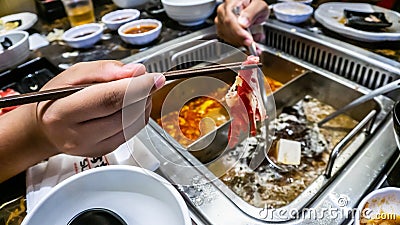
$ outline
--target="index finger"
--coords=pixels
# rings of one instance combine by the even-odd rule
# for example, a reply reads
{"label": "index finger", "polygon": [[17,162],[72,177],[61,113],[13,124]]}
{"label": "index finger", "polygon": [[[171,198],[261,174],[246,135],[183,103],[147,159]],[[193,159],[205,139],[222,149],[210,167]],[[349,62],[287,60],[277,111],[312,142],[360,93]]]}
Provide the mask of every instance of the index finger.
{"label": "index finger", "polygon": [[[110,82],[93,85],[62,99],[57,100],[52,103],[48,110],[55,109],[59,110],[56,112],[62,118],[67,118],[78,123],[111,115],[122,108],[122,107],[136,102],[148,97],[151,93],[153,91],[159,88],[163,85],[163,75],[157,74],[145,74],[135,77],[122,79]],[[159,80],[161,75],[161,84],[156,84],[157,78]]]}

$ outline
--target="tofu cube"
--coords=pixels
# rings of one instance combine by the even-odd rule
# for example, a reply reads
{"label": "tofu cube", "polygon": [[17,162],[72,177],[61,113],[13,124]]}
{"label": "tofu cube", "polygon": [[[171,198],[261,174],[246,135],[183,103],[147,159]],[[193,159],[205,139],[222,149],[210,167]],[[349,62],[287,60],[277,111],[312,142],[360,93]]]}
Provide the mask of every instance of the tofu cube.
{"label": "tofu cube", "polygon": [[301,143],[297,141],[295,141],[284,139],[280,139],[277,144],[276,150],[278,163],[281,163],[289,165],[299,165],[301,161]]}

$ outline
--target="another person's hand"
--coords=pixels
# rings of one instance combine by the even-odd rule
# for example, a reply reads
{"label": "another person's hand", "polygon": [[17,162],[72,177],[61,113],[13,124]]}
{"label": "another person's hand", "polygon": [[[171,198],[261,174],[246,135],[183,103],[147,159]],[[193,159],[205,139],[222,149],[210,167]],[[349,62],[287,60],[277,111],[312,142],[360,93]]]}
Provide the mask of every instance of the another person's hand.
{"label": "another person's hand", "polygon": [[0,182],[19,173],[33,165],[54,155],[61,153],[84,156],[100,156],[112,151],[142,129],[148,121],[151,107],[151,92],[162,87],[165,82],[165,77],[161,74],[147,74],[144,66],[140,64],[123,64],[117,61],[98,61],[94,62],[78,63],[54,78],[45,85],[42,90],[85,84],[98,83],[66,97],[57,100],[23,105],[12,111],[0,117],[0,135],[3,139],[0,143]]}
{"label": "another person's hand", "polygon": [[[217,11],[217,17],[215,18],[215,22],[218,36],[223,39],[227,42],[233,45],[238,46],[250,46],[253,41],[254,41],[252,37],[245,29],[249,27],[254,24],[259,24],[266,20],[269,16],[269,9],[267,4],[262,0],[225,0],[225,2],[218,6]],[[242,9],[240,15],[238,16],[233,13],[234,8],[238,6]],[[253,37],[256,39],[258,37]]]}

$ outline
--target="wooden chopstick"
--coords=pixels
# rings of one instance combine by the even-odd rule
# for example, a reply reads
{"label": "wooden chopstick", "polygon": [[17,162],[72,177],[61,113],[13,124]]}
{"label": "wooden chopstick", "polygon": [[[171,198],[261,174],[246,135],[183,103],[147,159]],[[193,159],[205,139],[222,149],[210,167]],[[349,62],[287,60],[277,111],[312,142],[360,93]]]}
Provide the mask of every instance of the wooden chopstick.
{"label": "wooden chopstick", "polygon": [[255,68],[262,67],[262,63],[255,64],[243,65],[242,66],[240,62],[238,63],[232,63],[217,65],[212,65],[199,68],[194,68],[178,70],[165,72],[164,74],[166,78],[166,80],[173,80],[183,78],[187,78],[192,77],[199,76],[210,73],[221,72],[231,70],[237,71],[238,70],[252,69]]}
{"label": "wooden chopstick", "polygon": [[[50,100],[54,100],[65,97],[72,94],[85,88],[97,84],[95,83],[91,84],[78,85],[69,87],[62,88],[52,89],[41,91],[28,93],[0,98],[0,108],[26,104],[37,102]],[[207,66],[199,68],[184,69],[180,70],[170,71],[164,73],[166,80],[173,80],[177,79],[193,77],[211,73],[220,72],[231,70],[243,70],[257,68],[262,66],[261,62],[257,64],[243,65],[239,62],[240,63],[234,63],[215,65]]]}
{"label": "wooden chopstick", "polygon": [[215,68],[234,67],[242,66],[240,65],[243,63],[239,62],[235,62],[233,63],[220,64],[212,65],[208,65],[204,67],[194,67],[186,69],[185,69],[176,70],[165,72],[169,74],[184,73],[194,71],[199,71],[199,70],[204,68],[208,69]]}

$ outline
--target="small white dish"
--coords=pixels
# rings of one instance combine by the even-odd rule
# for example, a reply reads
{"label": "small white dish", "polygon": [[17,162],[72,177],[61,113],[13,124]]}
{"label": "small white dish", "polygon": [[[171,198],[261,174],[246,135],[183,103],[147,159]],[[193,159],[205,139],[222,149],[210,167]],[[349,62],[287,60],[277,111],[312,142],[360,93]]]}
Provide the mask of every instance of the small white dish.
{"label": "small white dish", "polygon": [[[153,19],[140,19],[142,20],[138,20],[127,23],[121,26],[118,30],[118,34],[120,35],[121,39],[127,43],[134,45],[144,45],[149,43],[153,41],[160,35],[162,27],[162,23],[160,21]],[[155,28],[143,33],[129,34],[125,33],[130,29],[134,28],[138,28],[141,26],[155,26]]]}
{"label": "small white dish", "polygon": [[103,32],[103,25],[95,23],[89,23],[91,24],[86,24],[74,27],[68,30],[63,34],[62,39],[70,46],[74,48],[88,48],[93,46],[94,44],[100,40]]}
{"label": "small white dish", "polygon": [[133,8],[142,7],[149,2],[151,1],[149,0],[112,0],[114,4],[120,8]]}
{"label": "small white dish", "polygon": [[186,203],[177,190],[165,179],[159,175],[151,171],[138,167],[123,165],[110,165],[91,169],[72,176],[61,182],[52,189],[23,220],[22,225],[66,225],[75,216],[88,209],[99,208],[107,209],[117,214],[127,224],[144,225],[148,224],[167,225],[192,225],[191,221]]}
{"label": "small white dish", "polygon": [[216,6],[216,0],[190,0],[192,1],[184,0],[161,0],[163,6],[168,16],[169,17],[176,21],[180,24],[184,26],[195,26],[204,23],[207,18],[213,13]]}
{"label": "small white dish", "polygon": [[28,32],[24,31],[11,31],[4,34],[0,35],[0,42],[4,42],[6,37],[11,41],[12,45],[8,49],[4,49],[0,45],[0,71],[19,65],[27,59],[30,53],[29,46],[29,42],[28,40],[29,36]]}
{"label": "small white dish", "polygon": [[36,14],[28,12],[23,12],[21,13],[13,14],[5,16],[0,18],[4,24],[10,21],[21,20],[21,25],[11,30],[0,29],[0,33],[4,33],[15,30],[26,30],[30,28],[37,22],[38,18]]}
{"label": "small white dish", "polygon": [[136,9],[121,9],[123,10],[118,10],[111,12],[107,14],[102,17],[102,22],[111,30],[117,30],[120,26],[124,24],[132,21],[138,19],[140,15],[140,11]]}
{"label": "small white dish", "polygon": [[391,187],[387,187],[373,191],[366,196],[360,203],[357,209],[355,216],[355,225],[361,225],[361,219],[367,220],[377,218],[381,218],[391,216],[393,217],[395,215],[397,219],[400,215],[400,188]]}
{"label": "small white dish", "polygon": [[312,0],[278,0],[278,2],[294,2],[301,3],[309,5],[312,5],[310,4],[314,1]]}
{"label": "small white dish", "polygon": [[313,12],[313,8],[310,6],[302,3],[294,2],[280,2],[282,3],[278,3],[273,6],[273,11],[277,19],[282,21],[284,22],[296,24],[304,22],[308,20],[311,16]]}
{"label": "small white dish", "polygon": [[[315,19],[325,27],[332,31],[336,32],[346,37],[356,40],[367,42],[395,41],[400,40],[400,13],[395,11],[383,8],[378,6],[365,3],[333,2],[329,2],[320,5],[316,10],[314,14]],[[388,21],[392,23],[392,26],[388,27],[382,32],[372,32],[360,30],[344,25],[343,21],[344,13],[344,9],[365,12],[383,12]]]}

